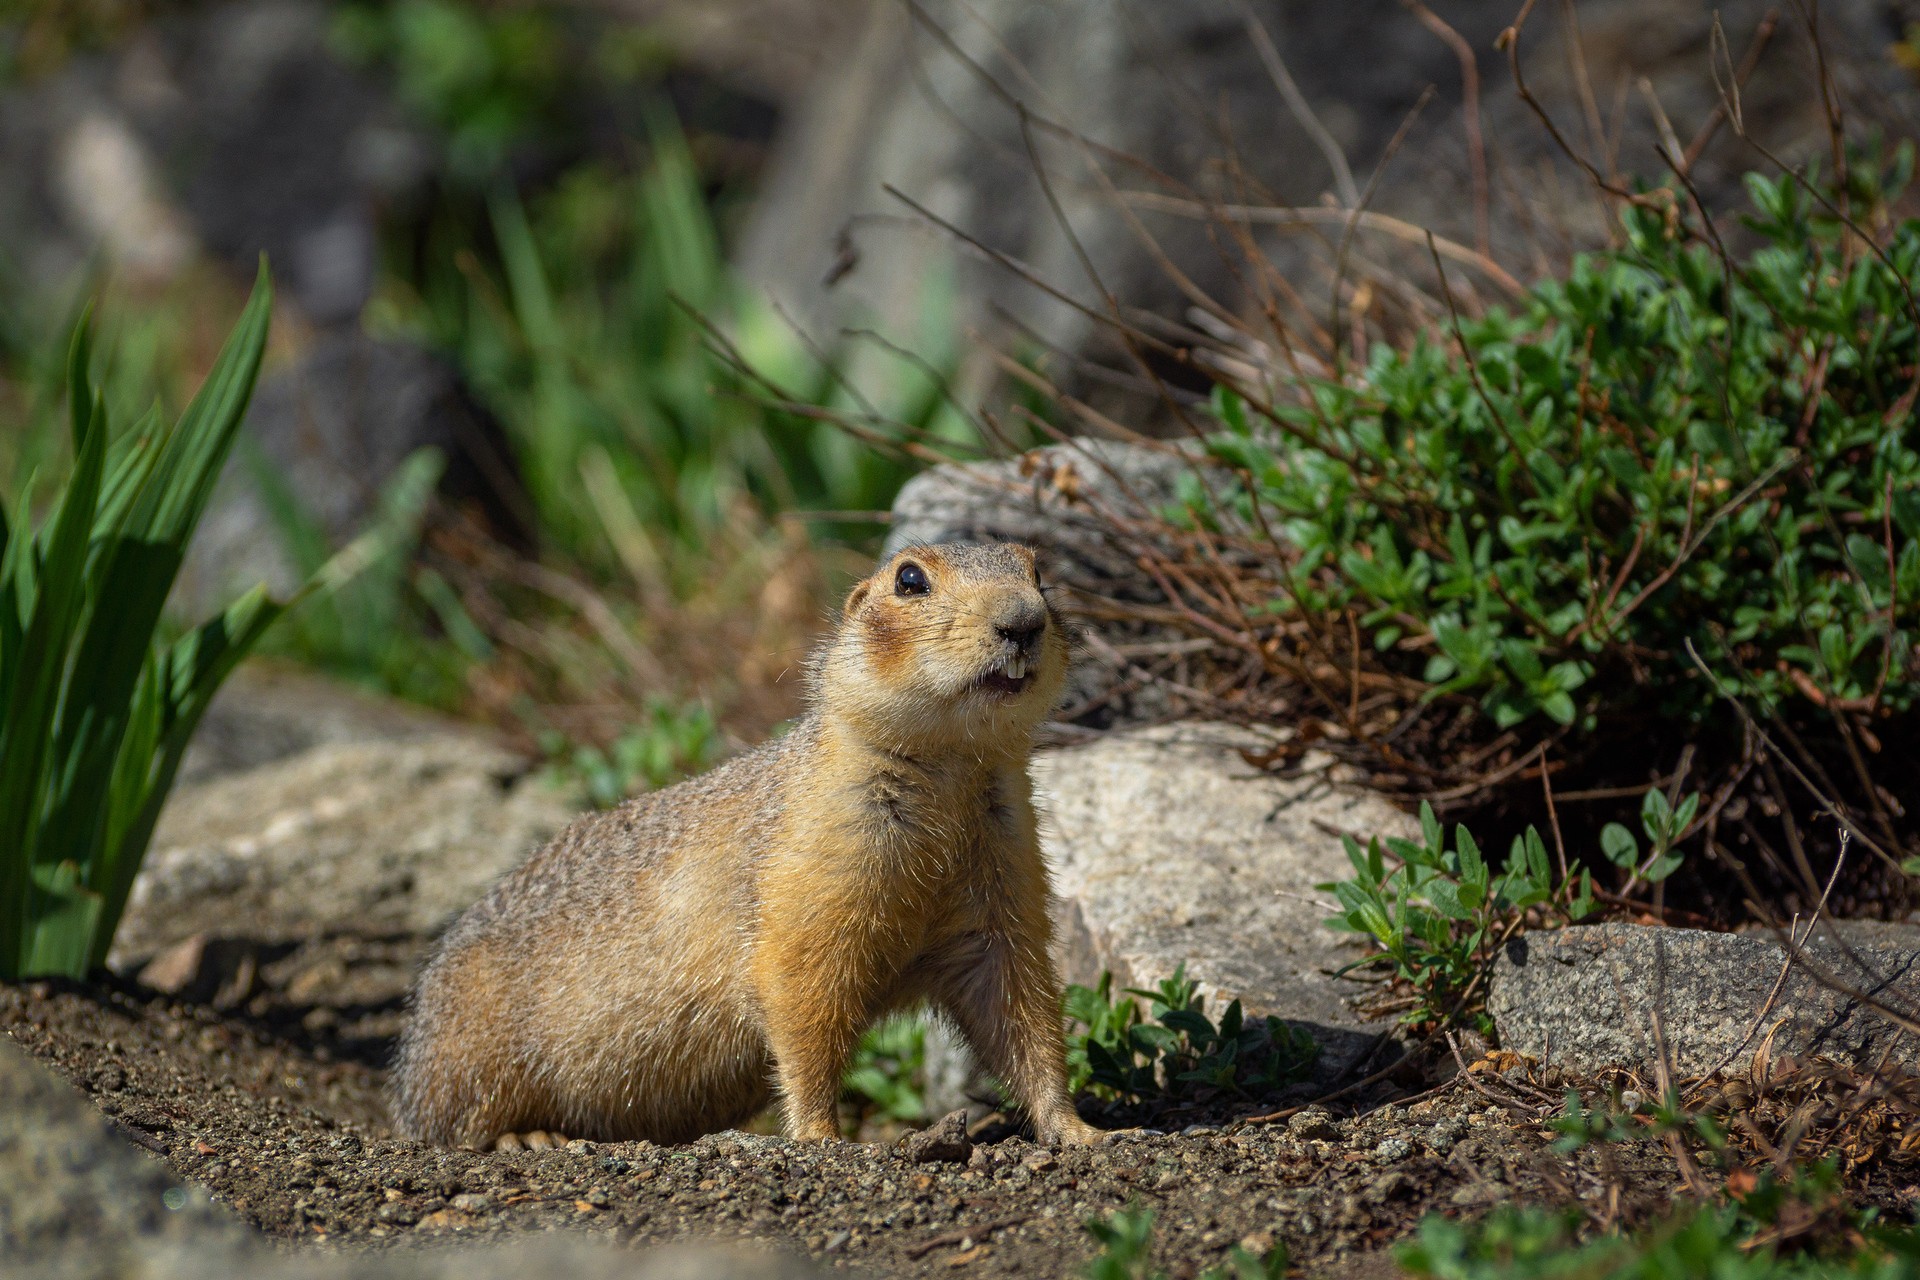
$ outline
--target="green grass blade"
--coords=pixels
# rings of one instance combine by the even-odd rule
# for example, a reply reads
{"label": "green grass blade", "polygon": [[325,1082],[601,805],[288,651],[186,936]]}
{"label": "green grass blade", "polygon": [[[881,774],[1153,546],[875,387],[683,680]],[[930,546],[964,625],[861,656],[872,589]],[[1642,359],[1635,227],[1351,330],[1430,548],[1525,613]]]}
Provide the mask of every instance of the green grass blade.
{"label": "green grass blade", "polygon": [[171,433],[171,427],[163,422],[157,404],[142,419],[130,436],[129,441],[112,460],[96,520],[95,538],[103,539],[123,526],[127,512],[147,483]]}
{"label": "green grass blade", "polygon": [[85,694],[63,706],[53,731],[53,757],[61,766],[54,779],[41,837],[50,849],[78,852],[85,864],[99,855],[105,827],[101,797],[108,792],[132,712],[135,691],[163,607],[182,562],[186,546],[233,443],[258,372],[266,338],[272,292],[263,266],[252,297],[200,390],[160,449],[161,453],[100,558],[92,597],[105,605],[90,612],[71,674],[72,686]]}
{"label": "green grass blade", "polygon": [[75,626],[85,601],[85,562],[102,481],[106,442],[104,426],[97,424],[81,430],[83,441],[58,512],[39,538],[20,537],[9,549],[6,580],[0,582],[0,593],[19,600],[14,587],[30,573],[34,575],[31,612],[16,642],[8,629],[7,684],[0,688],[0,978],[19,975],[30,896],[27,876],[38,846],[38,823],[54,758],[49,751],[51,732],[67,681],[67,662]]}
{"label": "green grass blade", "polygon": [[[13,688],[12,671],[19,658],[21,632],[29,619],[37,592],[37,583],[33,532],[30,526],[22,526],[0,554],[0,692]],[[23,488],[18,510],[27,511],[33,480],[31,475]]]}
{"label": "green grass blade", "polygon": [[109,794],[102,858],[96,862],[92,883],[97,886],[107,881],[113,872],[110,863],[124,847],[124,838],[147,799],[153,772],[154,759],[164,732],[166,713],[166,666],[163,654],[157,654],[143,668],[135,690],[128,727],[124,735]]}
{"label": "green grass blade", "polygon": [[[666,292],[678,298],[681,303],[704,310],[719,302],[725,267],[716,229],[702,192],[697,170],[683,132],[671,115],[662,111],[648,122],[653,164],[641,184],[641,209],[646,233],[641,241],[659,267]],[[677,312],[677,304],[667,303]]]}
{"label": "green grass blade", "polygon": [[35,900],[25,948],[24,974],[31,975],[55,974],[78,979],[87,975],[89,953],[101,915],[101,897],[82,883],[80,868],[73,860],[64,860],[52,866],[35,868],[30,893]]}
{"label": "green grass blade", "polygon": [[555,357],[563,340],[545,270],[523,207],[515,196],[507,192],[490,202],[490,212],[508,281],[513,316],[531,348],[545,359]]}
{"label": "green grass blade", "polygon": [[257,379],[270,320],[272,288],[263,259],[251,297],[207,377],[169,437],[147,485],[129,515],[127,534],[163,543],[186,543],[217,481]]}
{"label": "green grass blade", "polygon": [[264,585],[248,592],[218,616],[180,639],[159,660],[153,680],[157,753],[150,746],[144,755],[124,755],[116,774],[126,805],[90,881],[101,903],[88,959],[93,966],[103,964],[154,827],[192,735],[220,685],[286,609],[268,597]]}
{"label": "green grass blade", "polygon": [[91,330],[92,303],[87,303],[74,328],[74,335],[70,345],[67,369],[69,398],[69,421],[75,457],[81,450],[90,422],[90,416],[96,409],[96,394],[91,385],[89,370],[92,353]]}

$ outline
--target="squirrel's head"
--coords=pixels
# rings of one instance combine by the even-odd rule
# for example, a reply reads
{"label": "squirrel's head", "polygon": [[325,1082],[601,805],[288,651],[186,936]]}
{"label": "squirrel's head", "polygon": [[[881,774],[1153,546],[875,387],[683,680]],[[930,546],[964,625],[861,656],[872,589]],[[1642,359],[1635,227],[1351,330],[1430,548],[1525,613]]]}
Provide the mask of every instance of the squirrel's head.
{"label": "squirrel's head", "polygon": [[1021,741],[1059,702],[1070,646],[1060,618],[1048,601],[1031,548],[1013,544],[946,543],[906,547],[849,592],[839,626],[816,671],[821,696],[832,711],[871,734],[901,743],[974,741],[985,747],[1011,733]]}

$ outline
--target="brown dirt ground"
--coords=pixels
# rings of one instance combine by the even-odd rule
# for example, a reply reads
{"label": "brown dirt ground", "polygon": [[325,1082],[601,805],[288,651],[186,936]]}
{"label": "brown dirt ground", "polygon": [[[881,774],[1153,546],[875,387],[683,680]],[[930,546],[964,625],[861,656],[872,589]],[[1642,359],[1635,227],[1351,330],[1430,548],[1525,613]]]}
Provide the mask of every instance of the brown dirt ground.
{"label": "brown dirt ground", "polygon": [[1355,1277],[1394,1274],[1389,1248],[1430,1211],[1466,1215],[1511,1198],[1605,1202],[1618,1193],[1620,1210],[1663,1205],[1679,1183],[1672,1162],[1659,1147],[1613,1147],[1560,1156],[1539,1120],[1503,1110],[1464,1080],[1354,1120],[1318,1114],[1232,1132],[1198,1124],[1179,1134],[1134,1135],[1093,1150],[1046,1151],[989,1120],[969,1163],[915,1164],[897,1142],[805,1146],[762,1135],[719,1134],[677,1149],[643,1143],[577,1144],[560,1151],[484,1155],[431,1148],[394,1137],[382,1103],[383,1068],[402,1014],[397,996],[422,944],[416,938],[339,938],[259,949],[241,988],[202,1004],[172,1000],[129,982],[0,984],[0,1030],[91,1097],[132,1140],[278,1241],[358,1249],[451,1238],[474,1240],[561,1228],[638,1244],[687,1237],[754,1237],[860,1273],[907,1276],[1070,1276],[1095,1252],[1081,1223],[1136,1202],[1156,1212],[1155,1260],[1175,1278],[1193,1276],[1239,1242],[1286,1241],[1299,1271]]}

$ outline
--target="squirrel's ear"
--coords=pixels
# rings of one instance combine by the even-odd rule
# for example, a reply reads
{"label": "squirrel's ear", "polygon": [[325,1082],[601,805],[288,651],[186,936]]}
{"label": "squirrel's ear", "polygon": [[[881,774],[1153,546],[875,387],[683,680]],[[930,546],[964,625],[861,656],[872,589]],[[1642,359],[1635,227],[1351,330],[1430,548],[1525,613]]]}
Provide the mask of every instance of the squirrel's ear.
{"label": "squirrel's ear", "polygon": [[851,616],[867,597],[871,588],[871,580],[865,580],[855,586],[846,599],[843,606],[843,617]]}

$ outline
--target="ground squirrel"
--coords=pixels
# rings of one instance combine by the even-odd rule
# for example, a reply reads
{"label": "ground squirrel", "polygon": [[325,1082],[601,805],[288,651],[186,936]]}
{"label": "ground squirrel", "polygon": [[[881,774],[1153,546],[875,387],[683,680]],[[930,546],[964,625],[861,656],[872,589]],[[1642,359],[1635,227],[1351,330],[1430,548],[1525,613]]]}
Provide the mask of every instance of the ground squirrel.
{"label": "ground squirrel", "polygon": [[419,979],[393,1082],[399,1127],[412,1136],[467,1147],[546,1145],[560,1136],[678,1142],[747,1121],[778,1090],[792,1138],[835,1139],[840,1079],[860,1035],[882,1015],[924,1002],[950,1018],[1028,1113],[1042,1142],[1088,1142],[1099,1136],[1074,1111],[1066,1085],[1059,983],[1049,953],[1048,889],[1028,771],[1033,730],[1061,695],[1069,642],[1025,546],[951,543],[902,549],[848,595],[837,627],[810,664],[809,710],[790,732],[698,778],[579,820],[504,879],[454,924]]}

